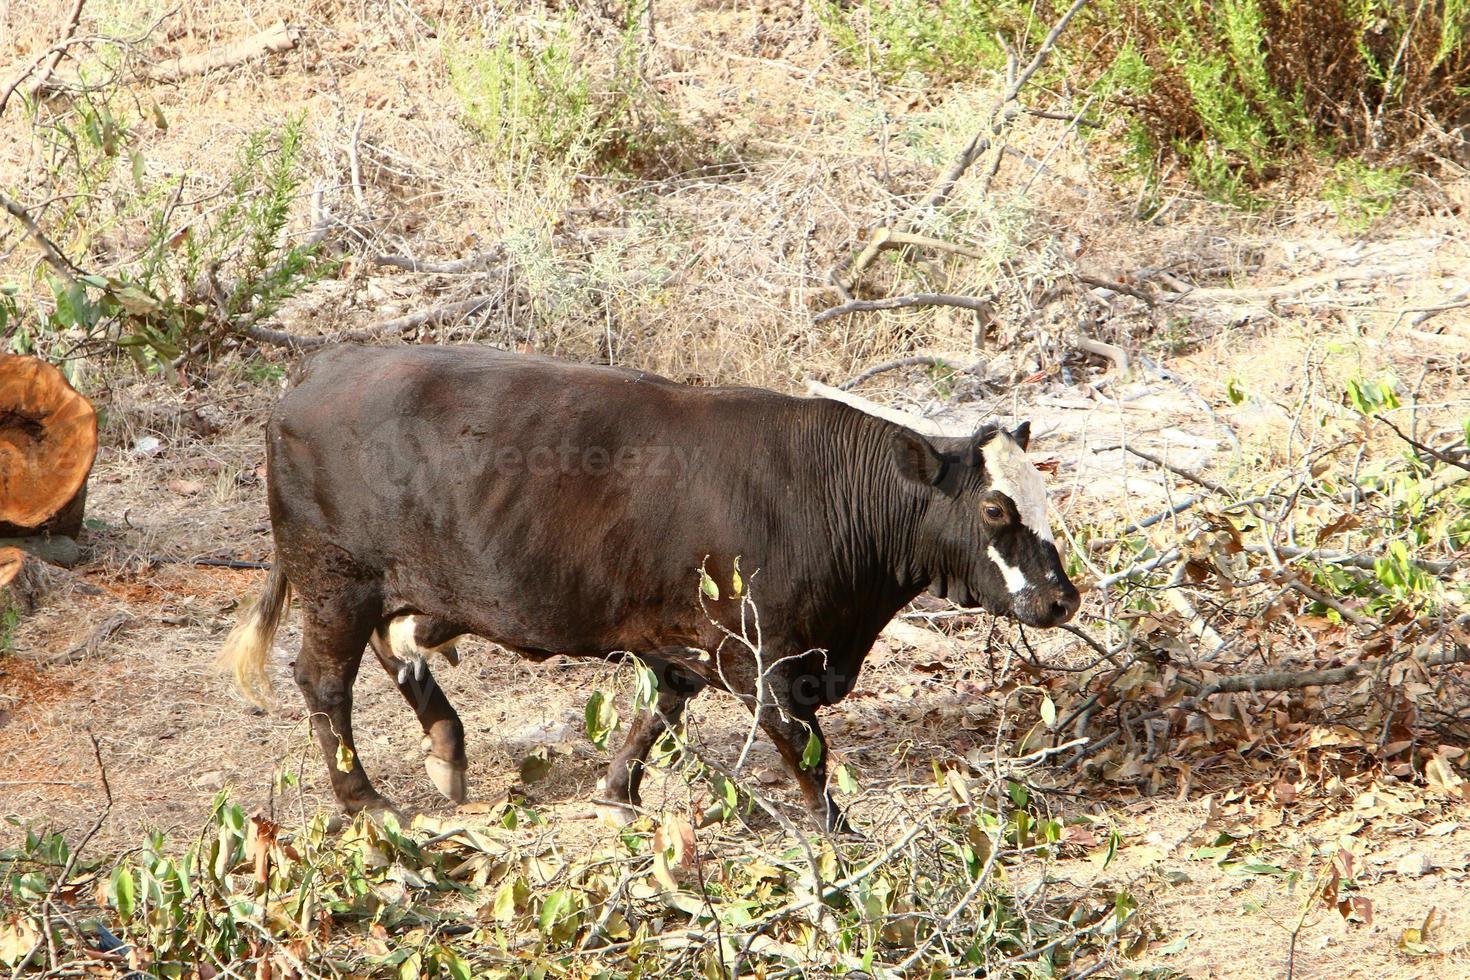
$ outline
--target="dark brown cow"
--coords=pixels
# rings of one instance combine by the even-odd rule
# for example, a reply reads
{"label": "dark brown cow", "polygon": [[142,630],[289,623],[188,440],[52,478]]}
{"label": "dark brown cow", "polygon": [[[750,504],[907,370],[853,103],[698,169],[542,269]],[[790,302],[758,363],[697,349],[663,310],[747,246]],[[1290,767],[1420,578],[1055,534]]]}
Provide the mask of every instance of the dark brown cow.
{"label": "dark brown cow", "polygon": [[[988,426],[969,438],[932,439],[834,400],[796,398],[758,389],[688,387],[639,371],[576,364],[473,347],[341,348],[309,355],[268,423],[268,495],[277,555],[260,599],[231,635],[223,655],[247,694],[266,691],[264,661],[291,587],[301,596],[305,633],[295,669],[339,802],[349,811],[390,805],[374,790],[353,749],[352,687],[368,644],[414,707],[425,732],[429,775],[445,796],[464,799],[466,758],[461,721],[423,662],[425,653],[472,633],[530,657],[639,655],[659,677],[657,705],[636,715],[606,777],[605,797],[625,815],[636,806],[644,756],[693,695],[709,684],[735,692],[757,713],[817,816],[830,828],[841,819],[827,791],[825,760],[805,769],[800,763],[811,734],[821,739],[816,710],[846,695],[878,633],[897,611],[924,590],[1042,627],[1066,622],[1079,604],[1048,530],[1044,485],[1024,456],[1028,427],[1011,432]],[[723,631],[740,631],[740,603],[729,584],[737,558],[760,615],[760,660]],[[700,568],[719,584],[719,599],[700,598]]]}

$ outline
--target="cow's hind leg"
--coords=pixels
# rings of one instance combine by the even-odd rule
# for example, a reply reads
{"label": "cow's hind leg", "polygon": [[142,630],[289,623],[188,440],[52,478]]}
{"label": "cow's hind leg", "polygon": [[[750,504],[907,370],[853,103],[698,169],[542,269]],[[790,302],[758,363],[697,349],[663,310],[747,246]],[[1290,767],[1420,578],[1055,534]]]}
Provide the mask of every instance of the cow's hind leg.
{"label": "cow's hind leg", "polygon": [[468,798],[467,761],[463,723],[420,654],[414,659],[399,659],[381,627],[371,634],[370,643],[378,660],[415,713],[425,734],[425,768],[432,783],[442,795],[458,804]]}
{"label": "cow's hind leg", "polygon": [[371,616],[346,603],[309,601],[304,604],[304,631],[302,648],[295,665],[295,679],[311,712],[310,721],[327,766],[334,795],[342,807],[351,814],[363,810],[392,809],[392,804],[377,792],[368,779],[357,752],[352,729],[352,689],[373,623]]}
{"label": "cow's hind leg", "polygon": [[622,746],[612,760],[600,790],[599,811],[605,820],[616,825],[626,824],[634,818],[641,803],[640,790],[648,753],[662,735],[678,723],[688,701],[707,685],[701,677],[673,663],[649,660],[649,666],[657,675],[658,687],[656,703],[637,712]]}

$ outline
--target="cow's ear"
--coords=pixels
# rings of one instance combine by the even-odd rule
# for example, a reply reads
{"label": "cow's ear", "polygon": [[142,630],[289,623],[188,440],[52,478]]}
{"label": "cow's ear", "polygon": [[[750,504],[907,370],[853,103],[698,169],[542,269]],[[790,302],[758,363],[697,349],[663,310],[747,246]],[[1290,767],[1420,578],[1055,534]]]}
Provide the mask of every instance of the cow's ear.
{"label": "cow's ear", "polygon": [[1020,423],[1011,433],[1011,437],[1020,447],[1024,451],[1028,449],[1030,436],[1030,422],[1027,420]]}
{"label": "cow's ear", "polygon": [[895,462],[899,472],[904,478],[917,483],[932,486],[938,483],[943,471],[943,462],[937,451],[927,439],[909,430],[899,430],[893,435],[892,446]]}

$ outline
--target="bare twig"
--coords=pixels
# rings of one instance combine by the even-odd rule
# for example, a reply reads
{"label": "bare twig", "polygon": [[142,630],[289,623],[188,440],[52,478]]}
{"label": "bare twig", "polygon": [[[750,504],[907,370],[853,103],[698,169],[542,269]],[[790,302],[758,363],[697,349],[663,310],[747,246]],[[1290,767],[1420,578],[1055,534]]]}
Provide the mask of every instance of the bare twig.
{"label": "bare twig", "polygon": [[[1070,21],[1086,4],[1088,0],[1075,0],[1055,23],[1029,63],[1012,80],[993,108],[987,128],[976,135],[955,159],[923,200],[912,210],[916,213],[925,212],[946,200],[959,179],[979,155],[989,148],[990,138],[999,134],[1012,114],[1006,111],[1008,106],[1017,99],[1021,90],[1047,59],[1060,35]],[[913,225],[904,223],[898,230],[909,230]]]}
{"label": "bare twig", "polygon": [[1390,420],[1381,415],[1374,415],[1376,420],[1388,426],[1401,439],[1416,450],[1441,462],[1470,472],[1470,465],[1441,451],[1416,440],[1404,432]]}
{"label": "bare twig", "polygon": [[821,323],[836,317],[861,312],[909,307],[941,305],[965,308],[984,313],[991,309],[991,300],[984,298],[938,293],[921,293],[912,295],[873,300],[855,300],[823,311],[813,316],[813,323]]}
{"label": "bare twig", "polygon": [[4,112],[7,103],[19,85],[40,67],[39,73],[28,87],[28,93],[33,94],[41,89],[46,83],[64,55],[70,42],[78,27],[85,0],[75,0],[58,42],[47,52],[24,69],[9,83],[0,95],[0,115]]}
{"label": "bare twig", "polygon": [[[1284,545],[1276,545],[1275,549],[1278,554],[1287,558],[1302,558],[1353,567],[1369,571],[1376,570],[1376,559],[1371,556],[1316,549],[1309,549]],[[1462,566],[1464,562],[1436,561],[1414,558],[1411,562],[1433,574],[1440,575]],[[1246,544],[1245,551],[1254,554],[1269,554],[1269,550],[1263,545]]]}
{"label": "bare twig", "polygon": [[1200,496],[1189,496],[1182,501],[1165,510],[1156,513],[1137,522],[1127,525],[1119,532],[1119,536],[1126,536],[1155,525],[1168,518],[1178,514],[1192,507],[1202,499]]}
{"label": "bare twig", "polygon": [[1228,497],[1233,495],[1231,491],[1219,484],[1193,472],[1168,463],[1158,457],[1129,445],[1115,444],[1095,449],[1094,453],[1102,453],[1121,449],[1178,476],[1205,488]]}
{"label": "bare twig", "polygon": [[1158,301],[1148,290],[1121,282],[1078,272],[1077,279],[1084,284],[1131,296],[1143,302],[1152,309]]}
{"label": "bare twig", "polygon": [[866,369],[848,381],[838,386],[841,390],[850,390],[881,373],[905,367],[916,366],[942,367],[960,371],[965,370],[964,367],[948,359],[935,356],[917,355],[888,361]]}
{"label": "bare twig", "polygon": [[1382,629],[1381,625],[1369,620],[1360,613],[1346,606],[1336,599],[1308,586],[1295,576],[1284,579],[1286,585],[1308,598],[1336,611],[1345,619],[1367,630],[1378,631]]}
{"label": "bare twig", "polygon": [[1416,327],[1443,312],[1470,307],[1470,290],[1463,290],[1442,304],[1428,307],[1405,309],[1402,313],[1417,313],[1410,321],[1411,325]]}
{"label": "bare twig", "polygon": [[1098,128],[1103,124],[1095,119],[1078,114],[1063,113],[1031,108],[1026,108],[1024,112],[1035,117],[1071,123],[1091,128]]}
{"label": "bare twig", "polygon": [[83,274],[41,230],[29,213],[22,206],[0,191],[0,206],[20,223],[27,233],[40,249],[46,262],[64,279],[69,283],[76,283],[76,277]]}
{"label": "bare twig", "polygon": [[1388,266],[1339,269],[1271,286],[1243,288],[1217,287],[1199,287],[1184,293],[1167,296],[1169,302],[1179,304],[1220,303],[1224,304],[1235,303],[1241,304],[1262,303],[1290,298],[1316,288],[1333,287],[1343,282],[1364,281],[1414,274],[1420,267],[1416,264],[1405,264]]}
{"label": "bare twig", "polygon": [[358,115],[347,148],[354,199],[359,212],[364,211],[364,197],[358,148],[365,117],[365,110],[361,110]]}
{"label": "bare twig", "polygon": [[[1087,4],[1088,0],[1075,0],[1054,24],[1025,69],[1016,72],[1014,52],[1008,52],[1007,86],[992,107],[986,124],[959,153],[921,201],[909,209],[906,215],[888,234],[911,232],[921,220],[921,216],[946,200],[961,177],[992,144],[992,139],[998,136],[1018,110],[1012,107],[1020,92],[1047,59],[1061,34],[1073,17]],[[871,241],[846,267],[832,270],[831,280],[845,296],[878,252]],[[849,281],[844,282],[841,274],[845,270]]]}

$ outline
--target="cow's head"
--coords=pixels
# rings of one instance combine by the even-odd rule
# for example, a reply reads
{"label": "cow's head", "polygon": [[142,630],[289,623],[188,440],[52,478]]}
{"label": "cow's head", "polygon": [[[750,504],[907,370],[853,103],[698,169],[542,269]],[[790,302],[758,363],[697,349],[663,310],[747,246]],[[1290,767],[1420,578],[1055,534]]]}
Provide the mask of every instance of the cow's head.
{"label": "cow's head", "polygon": [[1047,517],[1046,489],[1041,475],[1024,454],[1029,441],[1029,423],[1023,423],[1011,432],[989,425],[967,438],[927,438],[905,428],[895,431],[892,448],[900,476],[926,497],[915,556],[931,580],[931,592],[966,606],[979,606],[1029,625],[1051,627],[1070,620],[1079,605],[1079,594],[1063,570]]}

